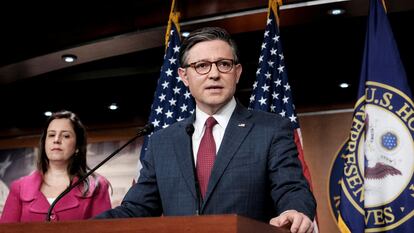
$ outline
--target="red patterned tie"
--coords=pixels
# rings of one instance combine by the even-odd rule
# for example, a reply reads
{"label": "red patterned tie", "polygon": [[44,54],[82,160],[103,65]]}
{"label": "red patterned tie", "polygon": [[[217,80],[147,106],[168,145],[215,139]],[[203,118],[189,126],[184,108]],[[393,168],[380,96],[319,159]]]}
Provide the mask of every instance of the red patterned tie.
{"label": "red patterned tie", "polygon": [[197,174],[201,191],[202,197],[204,198],[206,193],[210,175],[214,162],[216,155],[216,147],[213,135],[212,130],[214,126],[217,122],[213,117],[209,117],[205,122],[206,128],[203,136],[200,143],[199,149],[197,155],[197,165],[196,163]]}

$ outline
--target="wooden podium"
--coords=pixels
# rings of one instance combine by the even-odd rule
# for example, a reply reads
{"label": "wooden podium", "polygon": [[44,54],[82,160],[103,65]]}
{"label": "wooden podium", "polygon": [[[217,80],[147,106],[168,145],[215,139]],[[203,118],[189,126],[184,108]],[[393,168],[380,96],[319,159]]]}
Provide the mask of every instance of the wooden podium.
{"label": "wooden podium", "polygon": [[165,217],[130,218],[126,219],[91,220],[55,222],[13,223],[0,224],[0,233],[91,233],[208,233],[281,233],[286,231],[268,224],[247,218],[235,215],[208,215],[204,216]]}

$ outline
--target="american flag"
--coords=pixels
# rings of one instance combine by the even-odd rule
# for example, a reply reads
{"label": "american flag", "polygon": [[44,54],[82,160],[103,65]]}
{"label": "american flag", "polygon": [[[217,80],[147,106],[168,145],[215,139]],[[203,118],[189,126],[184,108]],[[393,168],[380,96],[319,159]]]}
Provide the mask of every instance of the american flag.
{"label": "american flag", "polygon": [[[179,15],[178,12],[172,12],[168,24],[166,38],[166,50],[162,67],[151,109],[149,121],[154,127],[154,132],[160,129],[165,128],[174,123],[182,120],[193,114],[195,106],[194,101],[187,87],[183,83],[178,75],[177,69],[180,67],[179,57],[180,43],[181,45],[180,39],[178,19]],[[144,157],[149,136],[144,139],[144,144],[141,151],[141,158]]]}
{"label": "american flag", "polygon": [[[268,15],[263,42],[261,46],[261,55],[260,53],[258,68],[256,72],[256,80],[253,85],[253,91],[250,100],[249,108],[278,114],[283,117],[289,118],[294,130],[295,143],[299,153],[299,158],[302,165],[303,173],[311,188],[312,186],[310,172],[304,159],[304,155],[302,147],[302,141],[299,123],[293,102],[291,87],[289,84],[285,65],[277,19],[277,12],[279,3],[278,0],[269,0],[269,8]],[[316,220],[314,220],[314,232],[319,232]]]}
{"label": "american flag", "polygon": [[249,108],[261,110],[278,114],[289,119],[295,131],[295,142],[298,148],[299,154],[299,158],[302,164],[303,172],[310,185],[311,183],[311,178],[309,170],[305,162],[302,147],[302,142],[299,123],[293,102],[291,87],[289,83],[283,55],[276,15],[277,5],[276,1],[270,0],[269,3],[269,12],[266,25],[263,42],[261,46],[261,51],[258,68],[256,72],[256,80],[253,85],[253,91],[250,100]]}

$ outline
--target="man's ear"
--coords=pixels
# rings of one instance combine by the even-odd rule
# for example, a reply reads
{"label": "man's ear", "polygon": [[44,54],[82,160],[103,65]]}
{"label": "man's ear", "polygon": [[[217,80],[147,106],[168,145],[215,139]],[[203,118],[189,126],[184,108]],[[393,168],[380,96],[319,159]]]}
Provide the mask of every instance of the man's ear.
{"label": "man's ear", "polygon": [[241,76],[242,70],[242,66],[241,64],[237,64],[235,67],[236,71],[236,82],[238,85]]}
{"label": "man's ear", "polygon": [[185,86],[189,87],[187,86],[189,86],[187,73],[185,68],[183,68],[179,67],[178,69],[178,73]]}

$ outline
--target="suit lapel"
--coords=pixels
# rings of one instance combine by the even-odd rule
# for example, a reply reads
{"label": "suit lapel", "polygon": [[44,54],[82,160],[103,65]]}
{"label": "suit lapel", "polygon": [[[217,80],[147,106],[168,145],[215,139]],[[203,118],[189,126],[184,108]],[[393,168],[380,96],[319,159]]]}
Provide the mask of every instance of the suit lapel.
{"label": "suit lapel", "polygon": [[208,187],[205,199],[203,203],[203,208],[206,203],[210,195],[213,191],[220,179],[228,165],[234,156],[236,152],[250,131],[253,125],[248,119],[252,115],[247,109],[242,106],[238,104],[234,112],[231,117],[224,134],[222,142],[215,160],[213,169],[211,173]]}
{"label": "suit lapel", "polygon": [[192,141],[191,136],[187,135],[186,126],[193,123],[194,119],[194,115],[179,123],[179,128],[176,133],[177,134],[172,136],[173,140],[176,157],[179,168],[188,187],[195,198],[197,198],[195,187],[194,168],[194,164],[192,158],[193,154],[192,153]]}

